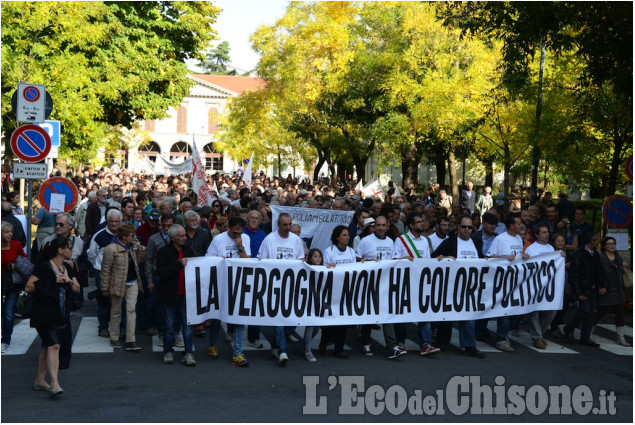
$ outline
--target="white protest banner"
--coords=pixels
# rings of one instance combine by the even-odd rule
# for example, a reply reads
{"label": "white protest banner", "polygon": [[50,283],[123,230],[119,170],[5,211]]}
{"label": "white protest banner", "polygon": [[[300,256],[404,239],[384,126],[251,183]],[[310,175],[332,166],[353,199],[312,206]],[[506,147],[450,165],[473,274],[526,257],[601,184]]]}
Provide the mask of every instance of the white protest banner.
{"label": "white protest banner", "polygon": [[193,139],[193,151],[192,160],[193,166],[192,183],[192,187],[197,196],[198,201],[197,206],[212,206],[213,198],[206,181],[205,169],[204,169],[196,144]]}
{"label": "white protest banner", "polygon": [[356,186],[354,190],[357,191],[362,191],[363,187],[362,178],[360,178],[360,179]]}
{"label": "white protest banner", "polygon": [[153,174],[160,175],[182,175],[187,173],[191,173],[193,169],[192,163],[192,159],[188,159],[180,163],[174,163],[170,162],[158,154],[156,157],[156,162],[153,164],[146,156],[147,166]]}
{"label": "white protest banner", "polygon": [[308,238],[312,240],[309,248],[317,248],[322,250],[331,245],[330,239],[333,229],[339,225],[343,225],[347,227],[351,223],[354,213],[353,211],[330,210],[294,207],[287,207],[271,205],[273,232],[277,231],[277,222],[279,214],[284,213],[290,214],[293,220],[299,222],[301,226],[301,238]]}
{"label": "white protest banner", "polygon": [[215,318],[228,323],[271,326],[322,326],[355,324],[454,321],[472,320],[525,314],[537,310],[557,310],[561,308],[564,291],[564,258],[559,252],[511,262],[503,259],[450,260],[422,259],[356,263],[327,268],[323,266],[310,266],[298,260],[225,259],[218,257],[198,257],[189,259],[185,271],[187,320],[192,324]]}

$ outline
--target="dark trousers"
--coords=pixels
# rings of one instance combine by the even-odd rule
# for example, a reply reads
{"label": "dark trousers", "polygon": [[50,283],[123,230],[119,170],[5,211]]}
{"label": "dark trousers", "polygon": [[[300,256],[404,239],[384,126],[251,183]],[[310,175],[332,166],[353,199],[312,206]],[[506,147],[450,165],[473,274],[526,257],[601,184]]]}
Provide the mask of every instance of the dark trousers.
{"label": "dark trousers", "polygon": [[60,341],[59,364],[69,366],[71,358],[71,351],[73,339],[70,317],[66,321],[63,335]]}
{"label": "dark trousers", "polygon": [[580,340],[585,341],[589,340],[593,323],[593,316],[596,306],[597,301],[595,292],[593,293],[583,301],[579,300],[579,307],[577,312],[568,322],[565,327],[565,332],[568,333],[572,332],[578,324],[582,323]]}

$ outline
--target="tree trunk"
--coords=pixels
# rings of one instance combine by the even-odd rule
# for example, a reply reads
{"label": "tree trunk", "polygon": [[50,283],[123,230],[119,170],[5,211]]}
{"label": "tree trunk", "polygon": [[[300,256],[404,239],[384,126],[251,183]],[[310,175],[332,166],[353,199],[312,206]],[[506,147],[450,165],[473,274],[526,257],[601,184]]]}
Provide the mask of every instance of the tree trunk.
{"label": "tree trunk", "polygon": [[433,163],[436,168],[437,179],[437,183],[439,183],[440,187],[444,187],[445,185],[446,168],[445,157],[442,155],[438,155],[433,159]]}
{"label": "tree trunk", "polygon": [[326,157],[324,154],[324,152],[318,149],[318,160],[315,166],[313,174],[313,181],[318,181],[319,177],[319,171],[322,167],[326,161]]}
{"label": "tree trunk", "polygon": [[509,200],[507,199],[510,193],[509,188],[509,184],[511,165],[511,154],[509,146],[506,142],[505,144],[504,151],[504,198],[505,196],[504,203],[504,210],[506,215],[509,211]]}
{"label": "tree trunk", "polygon": [[486,171],[485,176],[485,183],[484,181],[485,186],[493,187],[494,175],[494,164],[493,160],[490,159],[484,163]]}
{"label": "tree trunk", "polygon": [[402,152],[401,161],[402,159],[402,187],[405,188],[415,187],[418,183],[418,166],[419,162],[416,154],[416,150],[414,146],[410,146],[412,147],[407,148],[405,152]]}
{"label": "tree trunk", "polygon": [[458,201],[460,197],[459,192],[457,173],[456,164],[456,159],[453,147],[449,150],[448,158],[449,174],[452,191],[453,200]]}
{"label": "tree trunk", "polygon": [[544,36],[541,45],[541,53],[539,75],[538,98],[536,108],[536,123],[533,143],[532,162],[530,196],[530,204],[533,204],[537,202],[537,182],[538,168],[541,154],[540,149],[538,146],[538,140],[540,133],[542,110],[542,101],[544,81],[544,75],[546,51],[546,39]]}
{"label": "tree trunk", "polygon": [[625,146],[625,139],[619,134],[617,134],[613,141],[614,146],[611,160],[611,164],[608,175],[608,178],[603,185],[603,199],[614,194],[616,190],[617,177],[622,164],[622,152]]}
{"label": "tree trunk", "polygon": [[346,181],[346,165],[345,161],[341,160],[337,162],[337,177],[339,181],[345,183]]}

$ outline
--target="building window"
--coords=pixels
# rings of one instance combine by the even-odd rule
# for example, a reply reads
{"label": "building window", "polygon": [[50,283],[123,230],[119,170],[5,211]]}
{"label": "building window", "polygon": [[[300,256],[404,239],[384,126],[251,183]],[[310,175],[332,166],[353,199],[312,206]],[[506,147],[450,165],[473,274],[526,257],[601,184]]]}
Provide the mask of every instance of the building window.
{"label": "building window", "polygon": [[212,134],[213,135],[217,133],[218,123],[218,109],[214,107],[213,107],[209,109],[208,116],[208,134]]}
{"label": "building window", "polygon": [[144,124],[145,130],[146,131],[150,132],[154,132],[155,130],[155,120],[145,120]]}
{"label": "building window", "polygon": [[211,169],[215,171],[223,171],[223,157],[222,153],[214,152],[214,148],[212,143],[208,143],[210,144],[205,145],[203,151],[205,154],[205,169]]}
{"label": "building window", "polygon": [[177,110],[177,133],[187,133],[187,108],[183,106],[180,106]]}

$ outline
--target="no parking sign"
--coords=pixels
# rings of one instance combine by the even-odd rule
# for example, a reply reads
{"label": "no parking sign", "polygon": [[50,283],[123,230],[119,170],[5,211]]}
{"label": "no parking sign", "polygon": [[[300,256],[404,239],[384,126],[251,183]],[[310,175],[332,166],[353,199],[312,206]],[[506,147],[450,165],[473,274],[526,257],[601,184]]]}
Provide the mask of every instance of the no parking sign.
{"label": "no parking sign", "polygon": [[45,181],[39,191],[39,200],[42,206],[48,211],[52,213],[69,212],[74,208],[78,200],[78,193],[77,188],[73,182],[68,179],[60,177],[54,177]]}
{"label": "no parking sign", "polygon": [[603,205],[603,217],[608,226],[614,228],[619,228],[626,227],[632,220],[632,206],[628,198],[620,195],[614,195],[607,198]]}

